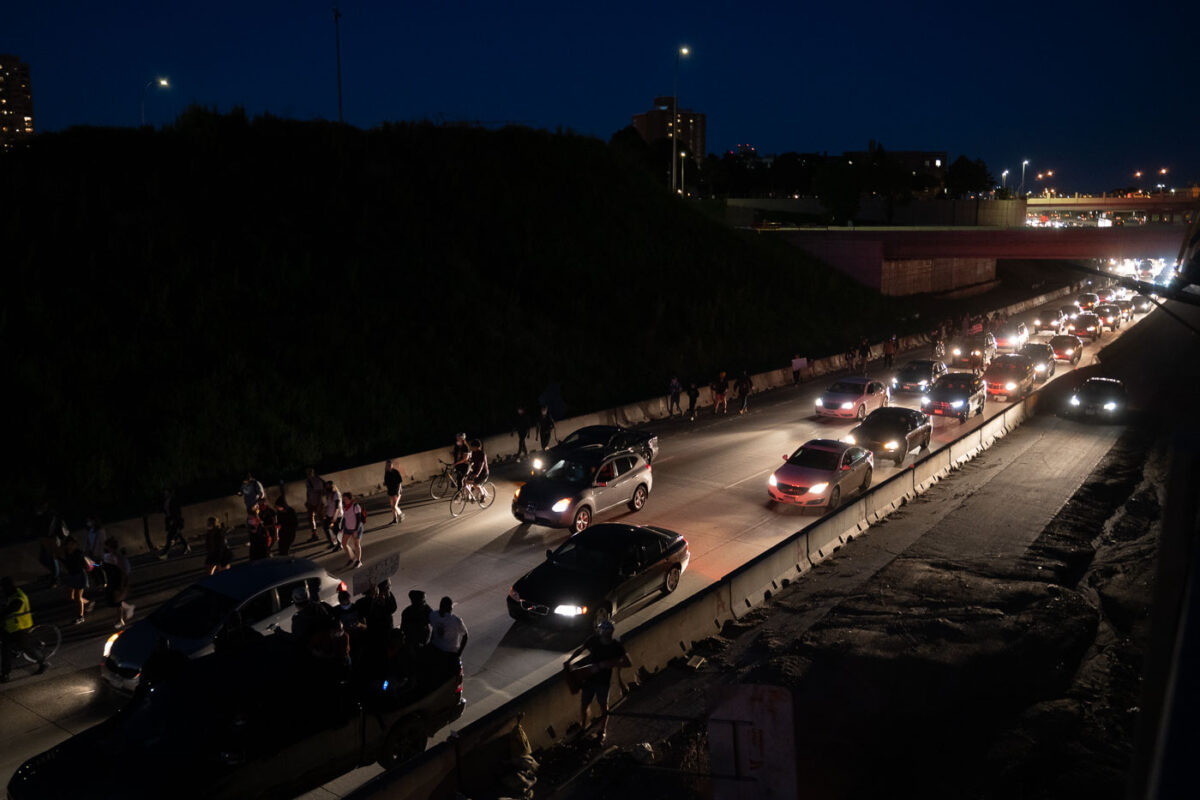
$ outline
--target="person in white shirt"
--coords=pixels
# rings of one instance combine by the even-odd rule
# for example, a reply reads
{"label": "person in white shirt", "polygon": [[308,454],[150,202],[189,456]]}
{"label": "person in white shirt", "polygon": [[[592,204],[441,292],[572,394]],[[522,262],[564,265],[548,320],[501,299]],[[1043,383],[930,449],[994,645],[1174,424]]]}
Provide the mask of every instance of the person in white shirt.
{"label": "person in white shirt", "polygon": [[443,597],[440,602],[438,610],[430,612],[431,637],[429,642],[435,650],[452,657],[456,660],[460,658],[468,640],[468,632],[463,620],[452,612],[453,602],[450,597]]}
{"label": "person in white shirt", "polygon": [[355,502],[352,493],[346,492],[343,496],[343,542],[350,559],[346,566],[356,568],[362,568],[362,550],[361,537],[365,530],[366,514],[359,503]]}
{"label": "person in white shirt", "polygon": [[325,481],[323,529],[327,537],[331,551],[336,551],[342,549],[341,536],[341,527],[344,514],[342,494],[332,481]]}

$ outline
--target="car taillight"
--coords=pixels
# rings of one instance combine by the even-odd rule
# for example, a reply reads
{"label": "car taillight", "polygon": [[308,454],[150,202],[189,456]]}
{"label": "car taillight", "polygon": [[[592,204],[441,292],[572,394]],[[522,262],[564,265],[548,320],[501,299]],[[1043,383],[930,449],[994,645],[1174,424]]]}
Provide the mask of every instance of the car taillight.
{"label": "car taillight", "polygon": [[344,580],[339,582],[339,588],[338,586],[339,591],[348,591],[348,586]]}
{"label": "car taillight", "polygon": [[645,470],[647,471],[651,471],[651,466],[648,462],[645,466]]}

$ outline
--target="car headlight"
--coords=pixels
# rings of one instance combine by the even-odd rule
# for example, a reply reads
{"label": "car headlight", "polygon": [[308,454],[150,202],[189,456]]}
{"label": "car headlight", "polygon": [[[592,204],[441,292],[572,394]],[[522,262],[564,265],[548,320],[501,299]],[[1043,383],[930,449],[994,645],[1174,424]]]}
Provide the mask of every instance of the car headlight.
{"label": "car headlight", "polygon": [[535,457],[532,462],[533,469],[539,470],[545,466],[543,459],[539,457]]}
{"label": "car headlight", "polygon": [[1074,348],[1068,348],[1065,352],[1066,355],[1069,356],[1073,355],[1074,350],[1072,349]]}
{"label": "car headlight", "polygon": [[954,356],[960,356],[961,354],[961,349],[959,348],[954,348],[952,352]]}
{"label": "car headlight", "polygon": [[1087,331],[1093,331],[1095,330],[1095,326],[1088,326],[1087,329]]}
{"label": "car headlight", "polygon": [[926,397],[922,397],[920,400],[920,405],[925,405],[930,403],[930,398]]}
{"label": "car headlight", "polygon": [[815,402],[816,407],[823,407],[824,404],[822,399],[818,398]]}
{"label": "car headlight", "polygon": [[856,442],[854,435],[848,435],[843,437],[842,441],[848,444],[854,445]]}
{"label": "car headlight", "polygon": [[1035,371],[1041,373],[1041,372],[1045,372],[1046,368],[1047,367],[1043,364],[1039,364],[1035,365]]}
{"label": "car headlight", "polygon": [[563,498],[552,505],[551,510],[554,512],[560,513],[566,511],[572,502],[572,498]]}
{"label": "car headlight", "polygon": [[519,497],[521,492],[522,487],[518,486],[515,491],[514,494],[514,501],[515,501],[520,498]]}
{"label": "car headlight", "polygon": [[918,385],[923,388],[927,386],[928,382],[927,380],[922,380],[920,381],[919,381]]}
{"label": "car headlight", "polygon": [[1109,401],[1104,404],[1103,408],[1108,411],[1114,411],[1117,407],[1117,403],[1113,401]]}
{"label": "car headlight", "polygon": [[508,597],[514,601],[519,603],[521,599],[514,587],[510,587]]}
{"label": "car headlight", "polygon": [[956,400],[950,403],[951,408],[957,409],[963,406],[963,400]]}
{"label": "car headlight", "polygon": [[107,659],[110,655],[114,644],[124,631],[119,631],[109,636],[103,648],[103,658]]}
{"label": "car headlight", "polygon": [[1080,402],[1077,396],[1072,396],[1069,401],[1071,406],[1079,406]]}
{"label": "car headlight", "polygon": [[844,402],[840,405],[842,410],[848,410],[854,407],[854,402]]}
{"label": "car headlight", "polygon": [[977,355],[975,356],[981,355],[981,351],[977,350],[973,350],[975,351],[972,351],[972,355]]}
{"label": "car headlight", "polygon": [[774,487],[778,485],[777,479],[775,474],[769,475],[768,484],[769,486]]}
{"label": "car headlight", "polygon": [[899,443],[895,441],[890,441],[884,444],[885,450],[893,451],[899,449]]}
{"label": "car headlight", "polygon": [[1005,385],[1005,389],[1008,391],[1012,391],[1017,388],[1017,384],[1013,382],[1007,382]]}
{"label": "car headlight", "polygon": [[586,606],[568,605],[559,605],[554,608],[554,613],[558,615],[570,617],[580,616],[586,614],[588,610]]}
{"label": "car headlight", "polygon": [[896,378],[892,378],[891,380],[891,384],[893,388],[897,387],[898,385],[898,379]]}
{"label": "car headlight", "polygon": [[1035,325],[1041,325],[1042,323],[1043,322],[1039,319],[1037,319],[1034,321]]}
{"label": "car headlight", "polygon": [[820,482],[810,486],[809,491],[812,494],[819,494],[824,492],[828,487],[828,482]]}

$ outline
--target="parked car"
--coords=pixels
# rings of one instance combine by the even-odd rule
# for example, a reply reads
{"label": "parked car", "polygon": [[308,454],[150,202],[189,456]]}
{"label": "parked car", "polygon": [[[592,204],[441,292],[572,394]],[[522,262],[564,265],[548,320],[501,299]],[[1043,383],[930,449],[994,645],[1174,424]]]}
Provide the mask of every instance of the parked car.
{"label": "parked car", "polygon": [[920,411],[899,407],[890,407],[873,412],[844,438],[844,442],[871,450],[877,460],[881,458],[891,459],[897,466],[901,464],[908,453],[918,448],[928,451],[932,434],[932,423],[928,416]]}
{"label": "parked car", "polygon": [[1121,326],[1123,318],[1121,311],[1117,306],[1107,303],[1103,303],[1097,305],[1094,311],[1100,322],[1102,328],[1106,327],[1111,331],[1117,331]]}
{"label": "parked car", "polygon": [[518,488],[514,495],[511,509],[514,517],[522,523],[542,525],[553,528],[569,528],[577,533],[588,527],[595,516],[623,504],[636,513],[644,506],[653,487],[651,466],[642,455],[631,450],[612,453],[603,445],[586,445],[578,448]]}
{"label": "parked car", "polygon": [[1081,338],[1085,337],[1093,341],[1099,338],[1102,332],[1100,320],[1095,313],[1085,312],[1080,312],[1072,321],[1068,332]]}
{"label": "parked car", "polygon": [[845,495],[853,491],[864,492],[870,487],[874,461],[873,454],[864,447],[827,439],[814,439],[803,444],[790,455],[783,455],[785,463],[768,478],[768,496],[774,501],[808,507],[824,506],[831,510],[836,509]]}
{"label": "parked car", "polygon": [[977,362],[982,366],[986,366],[996,354],[997,348],[995,337],[989,331],[981,334],[974,334],[962,340],[952,343],[948,354],[950,367],[971,367]]}
{"label": "parked car", "polygon": [[839,380],[830,386],[815,402],[815,412],[819,416],[862,419],[873,410],[887,406],[890,400],[890,393],[883,383],[877,380],[865,377],[848,377]]}
{"label": "parked car", "polygon": [[1068,416],[1080,416],[1115,421],[1121,419],[1128,409],[1128,399],[1124,384],[1118,379],[1103,377],[1090,377],[1071,395],[1063,413]]}
{"label": "parked car", "polygon": [[1078,365],[1082,355],[1084,345],[1080,338],[1071,334],[1064,334],[1053,337],[1048,344],[1053,348],[1056,360],[1069,362],[1073,366]]}
{"label": "parked car", "polygon": [[1014,351],[1018,349],[1028,340],[1029,334],[1028,329],[1026,324],[1022,322],[1012,322],[1005,326],[995,334],[996,344],[997,348],[1008,348]]}
{"label": "parked car", "polygon": [[1006,400],[1026,396],[1032,389],[1036,374],[1032,360],[1024,355],[1016,354],[1007,354],[998,357],[989,366],[983,375],[989,397]]}
{"label": "parked car", "polygon": [[355,768],[376,762],[388,768],[421,753],[432,735],[461,716],[464,707],[461,662],[422,650],[413,658],[403,653],[378,664],[377,676],[347,669],[340,660],[314,656],[307,645],[286,632],[260,637],[243,633],[236,646],[175,665],[108,719],[73,736],[23,763],[9,781],[8,799],[37,800],[44,798],[151,800],[168,797],[190,800],[233,800],[243,798],[292,798],[313,790]]}
{"label": "parked car", "polygon": [[939,360],[913,360],[906,363],[891,380],[891,392],[915,392],[924,393],[942,375],[948,371],[946,364]]}
{"label": "parked car", "polygon": [[939,379],[929,393],[921,399],[922,410],[931,415],[958,417],[964,423],[972,411],[982,415],[986,401],[986,386],[983,380],[971,373],[951,372]]}
{"label": "parked car", "polygon": [[1036,332],[1050,331],[1056,333],[1062,332],[1069,320],[1069,314],[1061,308],[1042,310],[1035,318],[1033,322],[1033,327]]}
{"label": "parked car", "polygon": [[1039,342],[1027,342],[1018,353],[1030,359],[1033,365],[1037,381],[1043,381],[1054,375],[1056,366],[1056,354],[1054,349],[1050,344]]}
{"label": "parked car", "polygon": [[509,590],[507,601],[508,612],[513,619],[560,626],[591,627],[654,593],[669,594],[675,590],[690,560],[689,544],[682,535],[663,528],[611,523],[601,523],[574,534],[555,550],[547,550],[545,561],[517,580]]}
{"label": "parked car", "polygon": [[540,471],[562,459],[579,448],[591,445],[599,445],[612,452],[629,449],[641,454],[647,463],[651,463],[657,455],[659,447],[658,434],[609,425],[594,425],[577,429],[545,451],[534,456],[531,465],[535,471]]}
{"label": "parked car", "polygon": [[261,633],[277,629],[290,630],[293,613],[293,589],[304,588],[312,598],[335,605],[337,592],[347,586],[314,562],[300,558],[273,558],[238,565],[204,578],[184,589],[145,618],[110,636],[104,645],[101,672],[105,680],[118,691],[129,693],[137,687],[144,664],[162,637],[168,638],[174,651],[195,659],[212,652],[214,639],[227,626],[248,627]]}

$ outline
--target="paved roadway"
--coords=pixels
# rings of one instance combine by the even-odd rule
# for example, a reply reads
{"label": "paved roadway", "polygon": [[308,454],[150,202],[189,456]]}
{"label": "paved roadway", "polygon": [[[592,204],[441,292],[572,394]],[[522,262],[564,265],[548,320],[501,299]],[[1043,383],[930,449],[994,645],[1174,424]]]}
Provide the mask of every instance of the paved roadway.
{"label": "paved roadway", "polygon": [[[603,517],[663,525],[687,536],[693,557],[677,592],[670,599],[648,602],[617,618],[619,632],[694,593],[813,520],[815,512],[767,504],[765,481],[785,453],[809,438],[843,436],[854,423],[815,419],[813,402],[831,379],[752,396],[750,414],[714,417],[709,410],[694,423],[676,419],[653,424],[662,445],[654,466],[655,488],[643,512]],[[446,502],[429,501],[425,484],[406,488],[406,521],[399,526],[372,527],[365,539],[366,562],[399,553],[401,568],[393,583],[401,605],[409,588],[423,588],[434,604],[442,594],[451,594],[472,634],[465,655],[467,711],[460,725],[475,719],[558,670],[563,654],[577,644],[577,638],[513,624],[503,602],[511,582],[543,559],[545,549],[563,541],[566,532],[518,525],[508,509],[512,491],[525,473],[515,465],[492,470],[501,497],[489,510],[470,509],[462,518],[451,519]],[[82,626],[65,628],[66,640],[51,672],[36,678],[18,669],[0,697],[0,781],[5,782],[22,760],[103,719],[118,705],[97,675],[100,649],[111,629],[112,611],[102,611]],[[138,565],[135,576],[139,617],[201,572],[201,555]],[[934,449],[980,424],[978,417],[964,424],[935,417]],[[365,767],[312,794],[313,798],[343,794],[378,771]],[[343,555],[326,555],[318,544],[297,548],[349,581]],[[1081,368],[1091,365],[1096,350],[1130,331],[1130,325],[1086,348]],[[876,464],[875,481],[887,479],[896,469],[889,462]],[[917,397],[899,394],[893,404],[917,407]],[[1008,405],[989,400],[986,414],[990,417]],[[372,503],[374,522],[387,515],[379,502]],[[1059,363],[1056,381],[1072,370]],[[898,364],[925,353],[907,353],[897,359]],[[877,364],[871,376],[891,376]],[[35,608],[48,606],[35,595]]]}

